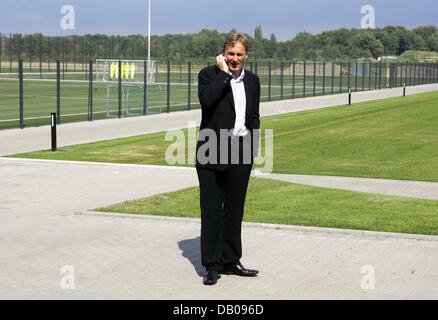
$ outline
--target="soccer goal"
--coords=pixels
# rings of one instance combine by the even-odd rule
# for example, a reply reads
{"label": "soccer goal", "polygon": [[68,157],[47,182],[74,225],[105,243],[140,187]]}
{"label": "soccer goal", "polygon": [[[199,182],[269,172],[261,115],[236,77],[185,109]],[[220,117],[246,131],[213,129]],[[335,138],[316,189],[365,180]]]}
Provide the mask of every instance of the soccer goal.
{"label": "soccer goal", "polygon": [[[144,83],[144,76],[147,75],[146,79],[148,84],[156,83],[156,61],[154,60],[146,61],[148,60],[128,60],[106,59],[96,59],[96,81],[113,82],[117,82],[120,74],[121,82],[136,83]],[[119,68],[119,60],[120,62],[120,71]]]}
{"label": "soccer goal", "polygon": [[[107,85],[107,117],[110,118],[136,116],[161,113],[162,105],[162,93],[161,86],[152,84],[148,85],[145,93],[144,85],[134,84],[123,84],[120,88],[120,105],[119,102],[119,89],[118,85]],[[144,97],[146,92],[146,100]]]}

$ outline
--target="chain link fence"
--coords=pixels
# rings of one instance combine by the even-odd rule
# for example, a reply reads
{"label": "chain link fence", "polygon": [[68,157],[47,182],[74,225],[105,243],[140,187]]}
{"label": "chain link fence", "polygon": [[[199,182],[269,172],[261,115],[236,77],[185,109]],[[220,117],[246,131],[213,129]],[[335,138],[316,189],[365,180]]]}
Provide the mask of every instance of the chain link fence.
{"label": "chain link fence", "polygon": [[[7,42],[5,36],[0,36],[0,65],[0,129],[46,125],[50,124],[50,113],[57,112],[57,124],[76,121],[91,121],[99,119],[118,118],[195,109],[200,108],[197,89],[198,73],[203,68],[214,63],[206,59],[192,62],[173,61],[157,61],[149,67],[144,59],[146,45],[139,40],[128,44],[109,40],[93,43],[71,39],[35,36],[25,42],[33,47],[26,50],[27,56],[23,56],[22,42],[17,35],[11,36]],[[248,60],[244,68],[259,75],[261,86],[261,102],[343,93],[363,91],[434,83],[438,83],[438,64],[432,63],[340,62],[292,61],[269,62]],[[104,81],[96,75],[96,58],[105,59],[112,59],[114,65],[105,72],[113,73],[113,78],[109,77]],[[139,60],[133,70],[120,56],[126,59]],[[135,73],[136,77],[129,78],[129,72]]]}

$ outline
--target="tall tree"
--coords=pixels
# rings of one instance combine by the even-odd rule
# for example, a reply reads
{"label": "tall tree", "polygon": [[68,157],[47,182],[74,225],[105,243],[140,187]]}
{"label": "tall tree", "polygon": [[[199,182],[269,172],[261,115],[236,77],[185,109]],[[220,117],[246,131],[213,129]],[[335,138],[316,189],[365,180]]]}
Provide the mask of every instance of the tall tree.
{"label": "tall tree", "polygon": [[254,32],[254,39],[257,41],[262,41],[263,37],[262,28],[259,24],[259,26],[256,26]]}
{"label": "tall tree", "polygon": [[259,26],[256,26],[254,32],[254,51],[255,59],[259,59],[264,57],[265,55],[264,49],[263,46],[263,37],[262,28],[259,24]]}

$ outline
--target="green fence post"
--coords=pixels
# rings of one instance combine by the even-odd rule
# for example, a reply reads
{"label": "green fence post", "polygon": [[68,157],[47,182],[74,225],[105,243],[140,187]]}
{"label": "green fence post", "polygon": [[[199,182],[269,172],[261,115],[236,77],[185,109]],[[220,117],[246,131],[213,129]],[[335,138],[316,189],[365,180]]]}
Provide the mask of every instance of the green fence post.
{"label": "green fence post", "polygon": [[50,66],[51,60],[51,45],[50,36],[48,36],[48,70],[49,74],[50,72],[51,64]]}
{"label": "green fence post", "polygon": [[368,64],[368,75],[369,81],[368,86],[368,90],[371,90],[371,66],[372,66],[370,62]]}
{"label": "green fence post", "polygon": [[420,64],[421,72],[420,70],[421,74],[421,80],[420,84],[424,84],[425,82],[425,66],[422,62],[422,64]]}
{"label": "green fence post", "polygon": [[414,83],[414,87],[417,83],[417,65],[415,62],[414,67],[414,81],[413,79]]}
{"label": "green fence post", "polygon": [[342,93],[342,80],[343,76],[342,75],[343,68],[343,64],[341,61],[340,66],[340,93]]}
{"label": "green fence post", "polygon": [[400,71],[399,82],[399,86],[402,87],[403,85],[403,63],[399,63],[401,64],[398,64],[397,69],[400,65]]}
{"label": "green fence post", "polygon": [[63,45],[62,50],[62,78],[64,81],[65,77],[65,37],[63,37],[62,40],[62,47]]}
{"label": "green fence post", "polygon": [[292,99],[296,98],[295,97],[295,76],[296,66],[296,62],[293,62],[293,68],[292,83]]}
{"label": "green fence post", "polygon": [[332,85],[331,90],[331,94],[334,94],[334,73],[335,71],[334,62],[332,62],[332,78],[331,76],[332,80],[331,83]]}
{"label": "green fence post", "polygon": [[284,72],[283,74],[284,63],[282,62],[280,62],[281,74],[280,74],[281,90],[281,100],[283,100],[283,90]]}
{"label": "green fence post", "polygon": [[436,61],[433,66],[433,72],[434,76],[433,81],[435,83],[437,83],[437,72],[438,74],[437,70],[437,66]]}
{"label": "green fence post", "polygon": [[364,91],[365,74],[365,64],[364,62],[360,63],[362,64],[362,91]]}
{"label": "green fence post", "polygon": [[93,62],[90,58],[89,65],[89,92],[88,111],[88,121],[92,121],[93,119]]}
{"label": "green fence post", "polygon": [[73,38],[73,51],[72,49],[73,53],[73,72],[76,72],[76,38]]}
{"label": "green fence post", "polygon": [[40,47],[39,54],[39,65],[40,75],[40,79],[42,79],[42,57],[43,53],[42,46],[42,34],[40,34],[39,43],[40,41],[39,46]]}
{"label": "green fence post", "polygon": [[428,82],[429,84],[432,83],[432,66],[430,63],[428,66],[428,67],[429,82]]}
{"label": "green fence post", "polygon": [[28,52],[29,58],[29,72],[32,72],[32,58],[33,48],[32,39],[32,35],[29,35],[29,48]]}
{"label": "green fence post", "polygon": [[122,67],[122,63],[119,59],[118,64],[118,118],[121,118],[122,116],[122,77],[122,73],[121,71]]}
{"label": "green fence post", "polygon": [[419,66],[420,80],[419,84],[422,85],[424,82],[424,65],[420,63]]}
{"label": "green fence post", "polygon": [[60,99],[61,95],[60,82],[60,61],[61,60],[57,59],[57,124],[61,124],[61,115],[60,106],[61,104]]}
{"label": "green fence post", "polygon": [[10,36],[9,41],[8,43],[10,59],[10,71],[8,72],[12,73],[12,69],[13,53],[13,38],[11,33]]}
{"label": "green fence post", "polygon": [[355,70],[355,92],[357,92],[357,87],[358,77],[357,79],[358,75],[358,62],[356,61],[354,65],[356,67],[352,68]]}
{"label": "green fence post", "polygon": [[325,84],[326,78],[325,80],[326,76],[326,63],[324,60],[323,65],[323,86],[322,84],[323,90],[323,95],[325,95]]}
{"label": "green fence post", "polygon": [[190,112],[191,106],[191,62],[188,62],[188,109]]}
{"label": "green fence post", "polygon": [[303,97],[307,96],[306,95],[306,61],[304,61],[303,67],[304,65],[303,78]]}
{"label": "green fence post", "polygon": [[381,89],[382,71],[382,61],[380,61],[379,64],[379,90]]}
{"label": "green fence post", "polygon": [[167,113],[171,112],[170,111],[170,71],[171,69],[170,64],[170,60],[168,60],[167,67]]}
{"label": "green fence post", "polygon": [[268,65],[268,101],[271,101],[271,62],[269,62]]}
{"label": "green fence post", "polygon": [[20,121],[20,129],[23,129],[24,127],[24,112],[23,107],[24,109],[23,92],[23,60],[21,59],[19,59],[19,66],[18,70],[19,82],[19,111],[20,117],[19,115]]}

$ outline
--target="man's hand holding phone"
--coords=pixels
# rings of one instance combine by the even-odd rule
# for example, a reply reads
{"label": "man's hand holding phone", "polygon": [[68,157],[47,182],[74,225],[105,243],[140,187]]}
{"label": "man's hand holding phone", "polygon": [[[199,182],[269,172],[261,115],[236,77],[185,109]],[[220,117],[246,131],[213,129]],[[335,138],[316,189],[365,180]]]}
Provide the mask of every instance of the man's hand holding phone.
{"label": "man's hand holding phone", "polygon": [[227,64],[226,58],[225,58],[224,54],[221,54],[216,57],[216,59],[217,65],[219,69],[223,71],[228,73],[229,72],[229,68]]}

